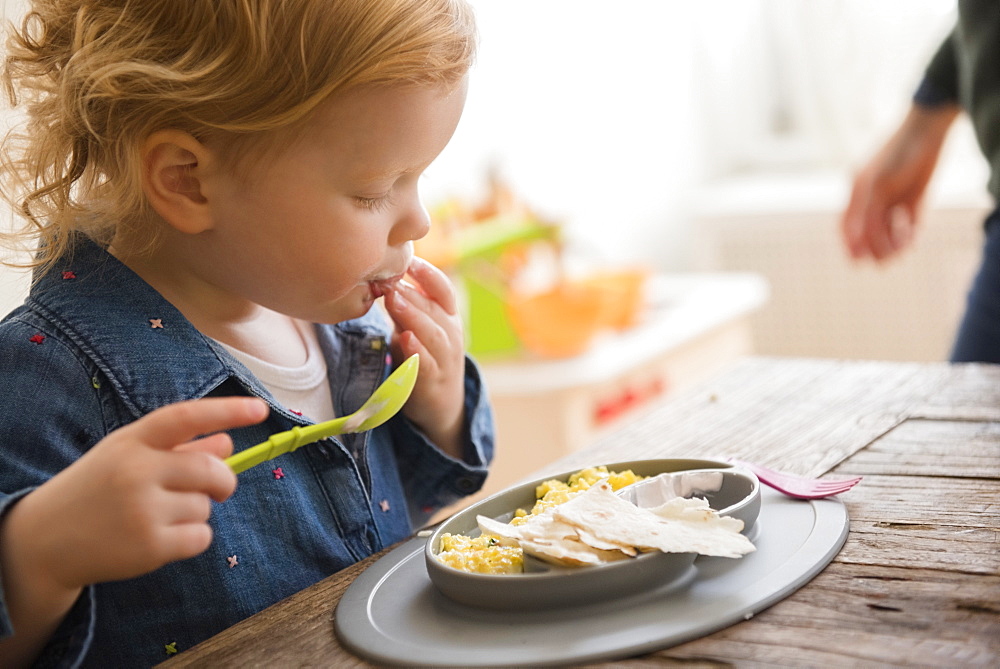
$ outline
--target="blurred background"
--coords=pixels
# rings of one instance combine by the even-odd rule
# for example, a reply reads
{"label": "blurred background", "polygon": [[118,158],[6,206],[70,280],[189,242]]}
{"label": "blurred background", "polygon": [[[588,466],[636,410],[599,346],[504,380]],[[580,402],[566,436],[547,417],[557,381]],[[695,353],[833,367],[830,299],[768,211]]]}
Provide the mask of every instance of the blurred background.
{"label": "blurred background", "polygon": [[[482,36],[466,112],[454,139],[424,179],[425,200],[431,207],[447,198],[481,199],[492,169],[535,211],[560,224],[568,254],[579,262],[639,263],[659,271],[750,270],[770,278],[771,298],[756,316],[755,344],[762,353],[943,360],[976,256],[981,212],[986,207],[985,168],[966,125],[955,127],[932,189],[929,217],[913,252],[886,267],[854,266],[844,258],[835,232],[852,169],[876,147],[902,115],[927,59],[954,22],[955,0],[706,0],[696,3],[626,0],[611,5],[597,0],[473,0]],[[17,303],[24,279],[5,270],[0,279],[0,308]],[[18,17],[23,0],[4,0],[4,16]]]}
{"label": "blurred background", "polygon": [[851,173],[887,137],[904,113],[925,64],[955,22],[955,0],[706,0],[695,3],[625,0],[613,4],[586,0],[474,0],[483,41],[465,115],[453,142],[429,172],[425,189],[430,203],[455,192],[473,197],[486,183],[484,175],[492,166],[534,209],[562,223],[570,253],[598,262],[641,263],[663,271],[755,271],[770,280],[770,300],[753,316],[755,349],[762,353],[913,360],[945,360],[979,251],[987,172],[967,123],[954,127],[931,189],[928,217],[913,250],[884,267],[851,264],[844,256],[837,233],[838,216],[846,204]]}
{"label": "blurred background", "polygon": [[[901,120],[926,63],[955,21],[955,0],[702,0],[696,3],[641,0],[473,0],[482,39],[465,113],[453,141],[425,175],[423,193],[438,226],[421,251],[452,272],[466,299],[472,350],[481,357],[497,408],[501,441],[532,454],[529,466],[585,444],[651,399],[689,386],[740,355],[753,354],[929,361],[945,361],[979,252],[982,221],[990,204],[985,191],[987,171],[965,119],[953,128],[933,182],[924,221],[913,249],[882,267],[847,260],[837,230],[853,173]],[[0,308],[6,311],[22,299],[28,280],[20,273],[0,269]],[[518,454],[502,455],[493,489],[526,467]],[[23,2],[5,0],[4,14],[17,17]]]}

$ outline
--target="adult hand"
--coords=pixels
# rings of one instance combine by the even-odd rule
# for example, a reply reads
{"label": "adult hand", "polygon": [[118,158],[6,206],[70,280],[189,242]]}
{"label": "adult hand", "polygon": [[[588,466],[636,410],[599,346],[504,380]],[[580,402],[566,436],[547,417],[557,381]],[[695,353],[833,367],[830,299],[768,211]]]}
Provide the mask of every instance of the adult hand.
{"label": "adult hand", "polygon": [[936,108],[924,108],[914,105],[896,132],[855,177],[849,203],[841,219],[841,234],[849,255],[856,259],[870,257],[877,261],[887,260],[911,244],[920,215],[925,192],[936,165],[947,131],[958,112],[958,107],[952,105]]}

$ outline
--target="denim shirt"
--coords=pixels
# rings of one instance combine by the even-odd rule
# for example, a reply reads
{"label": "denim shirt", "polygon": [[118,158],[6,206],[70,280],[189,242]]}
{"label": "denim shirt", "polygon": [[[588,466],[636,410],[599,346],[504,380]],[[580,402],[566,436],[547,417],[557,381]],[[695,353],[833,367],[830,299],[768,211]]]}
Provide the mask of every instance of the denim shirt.
{"label": "denim shirt", "polygon": [[[200,556],[169,564],[143,577],[88,586],[37,661],[41,666],[149,666],[185,649],[329,575],[410,535],[433,511],[481,488],[493,450],[493,419],[476,365],[467,359],[464,453],[461,461],[442,452],[400,414],[373,431],[309,445],[241,473],[232,498],[213,505],[210,522],[215,538]],[[237,451],[266,440],[270,434],[310,422],[277,402],[255,377],[218,344],[201,334],[167,301],[128,268],[88,240],[81,240],[69,262],[54,268],[34,286],[26,302],[0,323],[0,386],[5,390],[0,409],[0,517],[19,499],[69,465],[110,432],[163,405],[204,396],[253,395],[269,401],[271,413],[263,424],[230,431]],[[387,349],[388,323],[374,310],[361,319],[316,328],[327,362],[335,411],[340,416],[357,409],[392,368]],[[15,634],[0,592],[0,639]]]}

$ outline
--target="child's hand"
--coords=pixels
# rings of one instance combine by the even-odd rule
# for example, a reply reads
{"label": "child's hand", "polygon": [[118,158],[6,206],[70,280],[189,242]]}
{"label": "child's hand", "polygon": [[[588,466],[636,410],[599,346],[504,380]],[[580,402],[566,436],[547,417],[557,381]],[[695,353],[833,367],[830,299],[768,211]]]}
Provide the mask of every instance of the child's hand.
{"label": "child's hand", "polygon": [[232,440],[224,431],[195,440],[196,436],[261,422],[267,415],[267,405],[258,399],[230,397],[183,402],[160,409],[108,435],[81,458],[13,506],[5,539],[14,540],[15,522],[35,528],[22,555],[30,557],[34,575],[67,588],[78,588],[93,583],[123,579],[147,573],[169,562],[194,556],[206,550],[212,538],[209,526],[210,500],[224,501],[236,488],[236,476],[221,459],[232,453]]}
{"label": "child's hand", "polygon": [[414,285],[402,281],[386,295],[385,306],[397,329],[391,345],[394,358],[401,361],[416,353],[420,354],[419,374],[412,394],[403,410],[405,415],[422,429],[435,444],[455,457],[461,457],[460,435],[463,423],[465,358],[463,330],[454,287],[444,273],[423,259],[415,258],[408,271]]}

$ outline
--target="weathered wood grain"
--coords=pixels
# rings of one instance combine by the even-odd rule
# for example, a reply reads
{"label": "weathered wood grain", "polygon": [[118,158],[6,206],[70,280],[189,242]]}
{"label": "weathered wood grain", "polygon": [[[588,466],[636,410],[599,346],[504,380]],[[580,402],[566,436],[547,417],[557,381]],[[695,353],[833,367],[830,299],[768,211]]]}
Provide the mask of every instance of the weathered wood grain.
{"label": "weathered wood grain", "polygon": [[710,659],[713,663],[746,666],[758,664],[786,666],[991,666],[1000,654],[1000,576],[994,575],[973,579],[964,574],[899,567],[870,567],[837,563],[833,563],[803,589],[749,620],[710,636],[657,653],[657,657],[682,661]]}
{"label": "weathered wood grain", "polygon": [[867,362],[845,363],[837,361],[750,358],[718,378],[676,400],[661,405],[591,447],[555,462],[544,471],[559,471],[607,459],[610,452],[619,460],[647,457],[709,457],[730,456],[756,460],[763,464],[782,466],[792,472],[807,475],[820,475],[901,423],[914,405],[927,406],[927,399],[940,390],[949,366]]}
{"label": "weathered wood grain", "polygon": [[[864,475],[862,483],[843,496],[852,522],[847,543],[831,565],[800,590],[747,621],[702,638],[652,654],[594,666],[776,667],[1000,666],[1000,366],[752,358],[681,398],[664,403],[593,447],[553,463],[544,473],[600,462],[659,457],[712,457],[731,455],[811,475]],[[165,663],[169,667],[371,666],[339,647],[332,626],[338,600],[351,581],[379,556],[372,557],[305,590]]]}
{"label": "weathered wood grain", "polygon": [[995,423],[976,420],[946,420],[922,418],[908,418],[834,470],[839,474],[879,473],[940,478],[958,477],[996,479],[1000,478],[1000,415]]}

